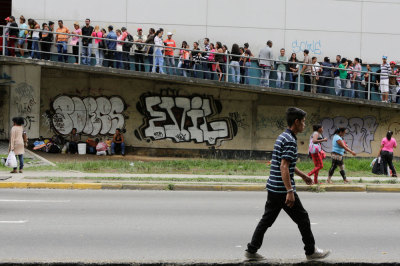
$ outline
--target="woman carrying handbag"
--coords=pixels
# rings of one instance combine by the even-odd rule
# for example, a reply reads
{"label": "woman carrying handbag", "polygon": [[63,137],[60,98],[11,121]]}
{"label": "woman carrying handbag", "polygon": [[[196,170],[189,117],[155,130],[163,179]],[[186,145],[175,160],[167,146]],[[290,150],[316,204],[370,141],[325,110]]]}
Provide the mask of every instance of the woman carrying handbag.
{"label": "woman carrying handbag", "polygon": [[322,125],[317,124],[319,125],[313,125],[313,133],[310,138],[309,149],[309,153],[310,153],[314,163],[314,168],[309,174],[308,172],[308,176],[310,176],[314,175],[314,183],[318,185],[318,176],[319,172],[323,167],[323,159],[325,158],[325,154],[323,150],[322,151],[321,143],[327,141],[327,139],[322,137],[323,129]]}

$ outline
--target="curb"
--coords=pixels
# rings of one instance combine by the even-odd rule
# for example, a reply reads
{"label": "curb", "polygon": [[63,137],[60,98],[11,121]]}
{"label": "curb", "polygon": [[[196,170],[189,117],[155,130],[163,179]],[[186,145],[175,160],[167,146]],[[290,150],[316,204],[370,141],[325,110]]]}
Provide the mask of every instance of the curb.
{"label": "curb", "polygon": [[[91,183],[79,183],[33,182],[0,182],[0,188],[7,189],[64,189],[87,190],[163,190],[186,191],[265,191],[265,185],[232,185],[220,184],[216,185],[194,184],[123,184]],[[297,191],[331,192],[400,192],[400,185],[327,185],[317,186],[297,185],[296,187]]]}

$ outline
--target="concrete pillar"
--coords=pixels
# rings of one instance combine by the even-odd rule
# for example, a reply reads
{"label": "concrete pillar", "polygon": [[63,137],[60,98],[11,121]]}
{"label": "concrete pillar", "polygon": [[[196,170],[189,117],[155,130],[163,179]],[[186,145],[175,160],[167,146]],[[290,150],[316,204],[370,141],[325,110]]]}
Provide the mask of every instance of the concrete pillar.
{"label": "concrete pillar", "polygon": [[9,94],[9,128],[4,130],[9,131],[12,124],[12,118],[18,116],[22,117],[26,120],[24,126],[28,136],[28,138],[39,138],[40,112],[40,98],[41,76],[41,67],[32,65],[8,65],[3,68],[4,73],[8,75],[11,79],[11,82],[9,86],[10,93]]}

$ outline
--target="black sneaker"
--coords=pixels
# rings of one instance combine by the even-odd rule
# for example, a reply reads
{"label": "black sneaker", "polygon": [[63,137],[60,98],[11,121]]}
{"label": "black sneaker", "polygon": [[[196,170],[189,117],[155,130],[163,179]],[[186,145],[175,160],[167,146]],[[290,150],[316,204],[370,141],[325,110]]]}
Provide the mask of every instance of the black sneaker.
{"label": "black sneaker", "polygon": [[260,261],[265,260],[265,257],[264,257],[256,252],[254,253],[252,253],[246,250],[244,254],[245,257],[250,261]]}

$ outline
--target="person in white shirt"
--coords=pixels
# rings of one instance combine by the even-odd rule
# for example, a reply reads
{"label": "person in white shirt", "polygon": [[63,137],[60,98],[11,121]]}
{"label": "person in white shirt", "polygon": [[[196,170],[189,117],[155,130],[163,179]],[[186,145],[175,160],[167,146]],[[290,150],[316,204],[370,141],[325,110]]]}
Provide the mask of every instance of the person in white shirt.
{"label": "person in white shirt", "polygon": [[137,35],[134,36],[135,48],[134,61],[135,59],[135,71],[140,71],[145,72],[144,57],[145,47],[144,43],[146,42],[147,38],[147,36],[143,34],[142,28],[138,28],[137,31]]}
{"label": "person in white shirt", "polygon": [[322,69],[321,69],[320,65],[317,61],[317,59],[318,58],[314,57],[312,59],[312,65],[313,63],[312,70],[312,80],[311,93],[316,93],[317,91],[317,86],[319,79],[319,75]]}
{"label": "person in white shirt", "polygon": [[157,73],[156,72],[157,65],[159,68],[159,73],[164,74],[165,74],[163,70],[164,59],[163,56],[163,41],[162,39],[163,31],[164,30],[160,29],[156,32],[154,40],[155,48],[155,61],[154,66],[152,70],[153,73]]}

